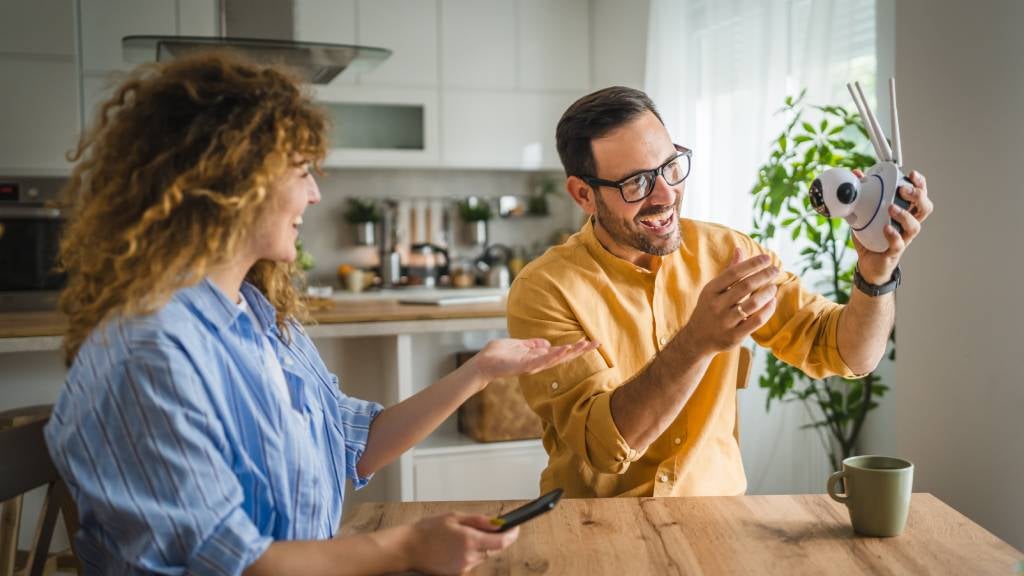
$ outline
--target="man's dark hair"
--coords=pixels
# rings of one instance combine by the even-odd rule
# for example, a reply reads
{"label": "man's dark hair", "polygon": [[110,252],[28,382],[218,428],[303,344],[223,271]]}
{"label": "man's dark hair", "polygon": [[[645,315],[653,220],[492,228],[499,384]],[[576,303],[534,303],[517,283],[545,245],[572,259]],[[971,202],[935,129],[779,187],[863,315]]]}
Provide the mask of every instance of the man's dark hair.
{"label": "man's dark hair", "polygon": [[561,117],[556,130],[556,145],[565,173],[570,176],[596,176],[596,165],[591,146],[592,139],[602,137],[647,111],[651,112],[663,123],[661,117],[650,98],[640,90],[619,86],[613,86],[592,93],[581,98],[572,104]]}

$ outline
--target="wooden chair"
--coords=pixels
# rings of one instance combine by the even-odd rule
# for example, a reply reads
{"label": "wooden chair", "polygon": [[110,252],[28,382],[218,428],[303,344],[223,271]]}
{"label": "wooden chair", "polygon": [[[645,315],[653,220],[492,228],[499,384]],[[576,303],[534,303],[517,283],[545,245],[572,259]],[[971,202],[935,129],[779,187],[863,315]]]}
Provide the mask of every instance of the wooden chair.
{"label": "wooden chair", "polygon": [[[752,357],[752,350],[746,347],[742,346],[738,349],[740,355],[737,376],[737,390],[748,388]],[[734,430],[734,436],[739,443],[740,425],[740,415],[738,399],[737,397]]]}
{"label": "wooden chair", "polygon": [[[64,483],[52,463],[44,439],[43,428],[50,416],[52,405],[21,408],[0,413],[0,500],[2,507],[0,514],[0,576],[22,575],[38,576],[57,568],[78,572],[78,564],[73,554],[49,555],[49,548],[59,512],[63,512],[65,525],[71,542],[78,528],[77,510]],[[46,492],[31,547],[26,553],[17,549],[24,493],[42,486],[46,486]]]}

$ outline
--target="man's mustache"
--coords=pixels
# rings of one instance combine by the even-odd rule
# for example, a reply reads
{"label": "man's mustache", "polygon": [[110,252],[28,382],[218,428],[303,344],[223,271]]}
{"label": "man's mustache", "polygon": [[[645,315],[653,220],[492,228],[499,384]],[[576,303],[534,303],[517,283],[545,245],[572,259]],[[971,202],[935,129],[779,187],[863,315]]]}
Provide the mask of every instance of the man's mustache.
{"label": "man's mustache", "polygon": [[[666,207],[665,204],[660,206],[653,206],[639,212],[636,217],[637,220],[644,217],[663,213]],[[681,196],[671,205],[669,205],[674,211],[675,215],[679,213],[679,209],[681,202]]]}

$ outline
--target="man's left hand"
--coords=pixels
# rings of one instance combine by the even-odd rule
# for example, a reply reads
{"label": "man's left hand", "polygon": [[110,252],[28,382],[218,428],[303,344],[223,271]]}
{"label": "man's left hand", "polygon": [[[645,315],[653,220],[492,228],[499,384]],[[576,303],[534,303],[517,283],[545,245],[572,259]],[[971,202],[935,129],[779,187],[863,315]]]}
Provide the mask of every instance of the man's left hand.
{"label": "man's left hand", "polygon": [[[914,187],[904,184],[897,189],[897,193],[910,204],[906,211],[893,203],[889,208],[889,215],[902,226],[902,235],[892,224],[887,224],[884,229],[884,234],[889,244],[888,250],[882,253],[874,252],[867,249],[854,236],[854,242],[858,255],[858,268],[862,277],[869,283],[879,285],[888,282],[907,247],[920,232],[924,221],[932,212],[934,207],[928,196],[926,178],[920,172],[912,171],[908,176]],[[855,175],[860,179],[864,176],[859,170],[854,170]]]}

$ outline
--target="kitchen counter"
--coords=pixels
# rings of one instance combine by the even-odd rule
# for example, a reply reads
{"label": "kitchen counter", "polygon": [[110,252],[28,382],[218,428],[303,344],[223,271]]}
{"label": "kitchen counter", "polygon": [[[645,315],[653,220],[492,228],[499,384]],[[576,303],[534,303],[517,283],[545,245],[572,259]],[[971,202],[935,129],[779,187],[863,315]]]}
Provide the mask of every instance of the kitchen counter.
{"label": "kitchen counter", "polygon": [[[438,306],[426,304],[404,304],[394,299],[357,299],[347,297],[335,299],[316,299],[308,302],[313,322],[306,327],[312,337],[375,336],[389,334],[482,329],[504,329],[505,299],[495,302]],[[55,311],[0,312],[0,353],[24,351],[53,350],[60,348],[60,339],[66,327],[66,317]]]}

